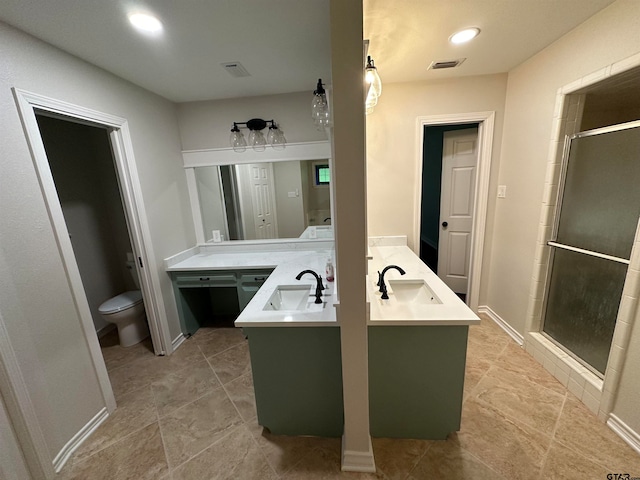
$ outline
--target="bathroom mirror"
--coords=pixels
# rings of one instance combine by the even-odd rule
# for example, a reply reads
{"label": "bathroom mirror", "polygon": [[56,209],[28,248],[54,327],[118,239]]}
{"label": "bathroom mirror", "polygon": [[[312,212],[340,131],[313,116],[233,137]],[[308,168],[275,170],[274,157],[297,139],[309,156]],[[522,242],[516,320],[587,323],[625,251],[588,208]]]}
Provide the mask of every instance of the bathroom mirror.
{"label": "bathroom mirror", "polygon": [[183,152],[198,243],[241,240],[270,240],[274,239],[301,240],[315,239],[322,240],[333,240],[333,229],[331,225],[331,182],[330,161],[327,157],[330,151],[328,142],[316,142],[312,144],[300,144],[286,148],[288,153],[258,158],[248,158],[239,162],[226,151]]}
{"label": "bathroom mirror", "polygon": [[[280,161],[249,164],[197,167],[194,172],[205,241],[213,240],[213,230],[219,231],[223,240],[244,240],[309,237],[308,226],[329,227],[331,223],[331,214],[329,184],[329,160]],[[316,235],[328,233],[330,229],[325,228],[316,230]]]}

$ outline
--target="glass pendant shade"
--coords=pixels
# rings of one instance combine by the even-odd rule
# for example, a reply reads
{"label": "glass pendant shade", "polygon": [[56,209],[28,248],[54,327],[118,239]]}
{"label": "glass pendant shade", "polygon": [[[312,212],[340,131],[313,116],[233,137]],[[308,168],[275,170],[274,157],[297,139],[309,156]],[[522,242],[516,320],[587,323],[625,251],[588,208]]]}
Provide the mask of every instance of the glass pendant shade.
{"label": "glass pendant shade", "polygon": [[269,131],[267,137],[267,142],[276,150],[283,150],[286,145],[286,140],[281,130],[277,126],[273,125],[269,127]]}
{"label": "glass pendant shade", "polygon": [[320,78],[312,99],[312,117],[314,122],[320,131],[321,129],[330,125],[330,117],[329,106],[325,91]]}
{"label": "glass pendant shade", "polygon": [[259,152],[265,151],[267,142],[264,136],[260,130],[251,130],[248,143],[252,147],[254,151]]}
{"label": "glass pendant shade", "polygon": [[231,131],[230,138],[230,144],[234,151],[238,153],[244,152],[246,150],[247,144],[246,140],[243,134],[239,130],[235,125]]}
{"label": "glass pendant shade", "polygon": [[380,97],[382,90],[382,83],[376,67],[375,67],[373,59],[369,55],[367,62],[367,66],[365,70],[365,80],[368,85],[370,85],[370,89],[375,97]]}

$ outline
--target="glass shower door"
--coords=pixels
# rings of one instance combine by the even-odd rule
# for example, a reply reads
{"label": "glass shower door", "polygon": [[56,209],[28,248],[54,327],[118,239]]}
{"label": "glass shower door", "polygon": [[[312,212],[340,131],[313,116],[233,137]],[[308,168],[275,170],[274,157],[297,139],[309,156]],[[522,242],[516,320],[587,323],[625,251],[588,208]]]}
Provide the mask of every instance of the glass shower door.
{"label": "glass shower door", "polygon": [[633,242],[640,213],[640,121],[579,133],[569,138],[565,147],[558,216],[550,244],[552,248],[551,265],[544,311],[543,332],[563,348],[597,372],[604,374],[607,362]]}

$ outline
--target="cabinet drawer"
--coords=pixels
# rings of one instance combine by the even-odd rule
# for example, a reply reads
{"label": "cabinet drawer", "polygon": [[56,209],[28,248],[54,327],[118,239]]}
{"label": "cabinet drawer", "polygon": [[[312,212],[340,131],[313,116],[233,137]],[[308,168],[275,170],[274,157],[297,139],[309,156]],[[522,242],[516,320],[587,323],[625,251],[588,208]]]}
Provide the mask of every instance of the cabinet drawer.
{"label": "cabinet drawer", "polygon": [[260,285],[266,281],[270,273],[271,272],[258,272],[260,273],[241,274],[239,283],[244,284],[258,284]]}
{"label": "cabinet drawer", "polygon": [[190,272],[188,273],[179,273],[174,276],[177,286],[182,287],[200,287],[223,286],[236,286],[237,278],[235,272],[222,273],[202,272]]}

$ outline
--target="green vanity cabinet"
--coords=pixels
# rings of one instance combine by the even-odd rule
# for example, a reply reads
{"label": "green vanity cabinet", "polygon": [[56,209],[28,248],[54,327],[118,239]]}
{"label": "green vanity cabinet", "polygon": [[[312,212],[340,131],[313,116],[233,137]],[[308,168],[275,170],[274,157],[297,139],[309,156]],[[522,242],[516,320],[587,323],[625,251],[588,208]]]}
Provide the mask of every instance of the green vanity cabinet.
{"label": "green vanity cabinet", "polygon": [[259,270],[249,270],[240,272],[239,273],[237,289],[238,287],[238,297],[240,310],[243,310],[268,277],[271,271]]}
{"label": "green vanity cabinet", "polygon": [[462,406],[468,326],[369,326],[368,331],[369,359],[370,420],[371,436],[378,437],[428,439],[444,439],[451,433],[459,430]]}
{"label": "green vanity cabinet", "polygon": [[344,422],[343,409],[340,329],[336,326],[326,327],[243,327],[243,331],[248,338],[258,418],[258,423],[276,435],[306,435],[328,437],[338,437],[342,435]]}
{"label": "green vanity cabinet", "polygon": [[201,326],[233,326],[233,321],[249,302],[253,296],[268,277],[272,269],[241,269],[235,270],[174,271],[170,272],[183,334],[192,336]]}

